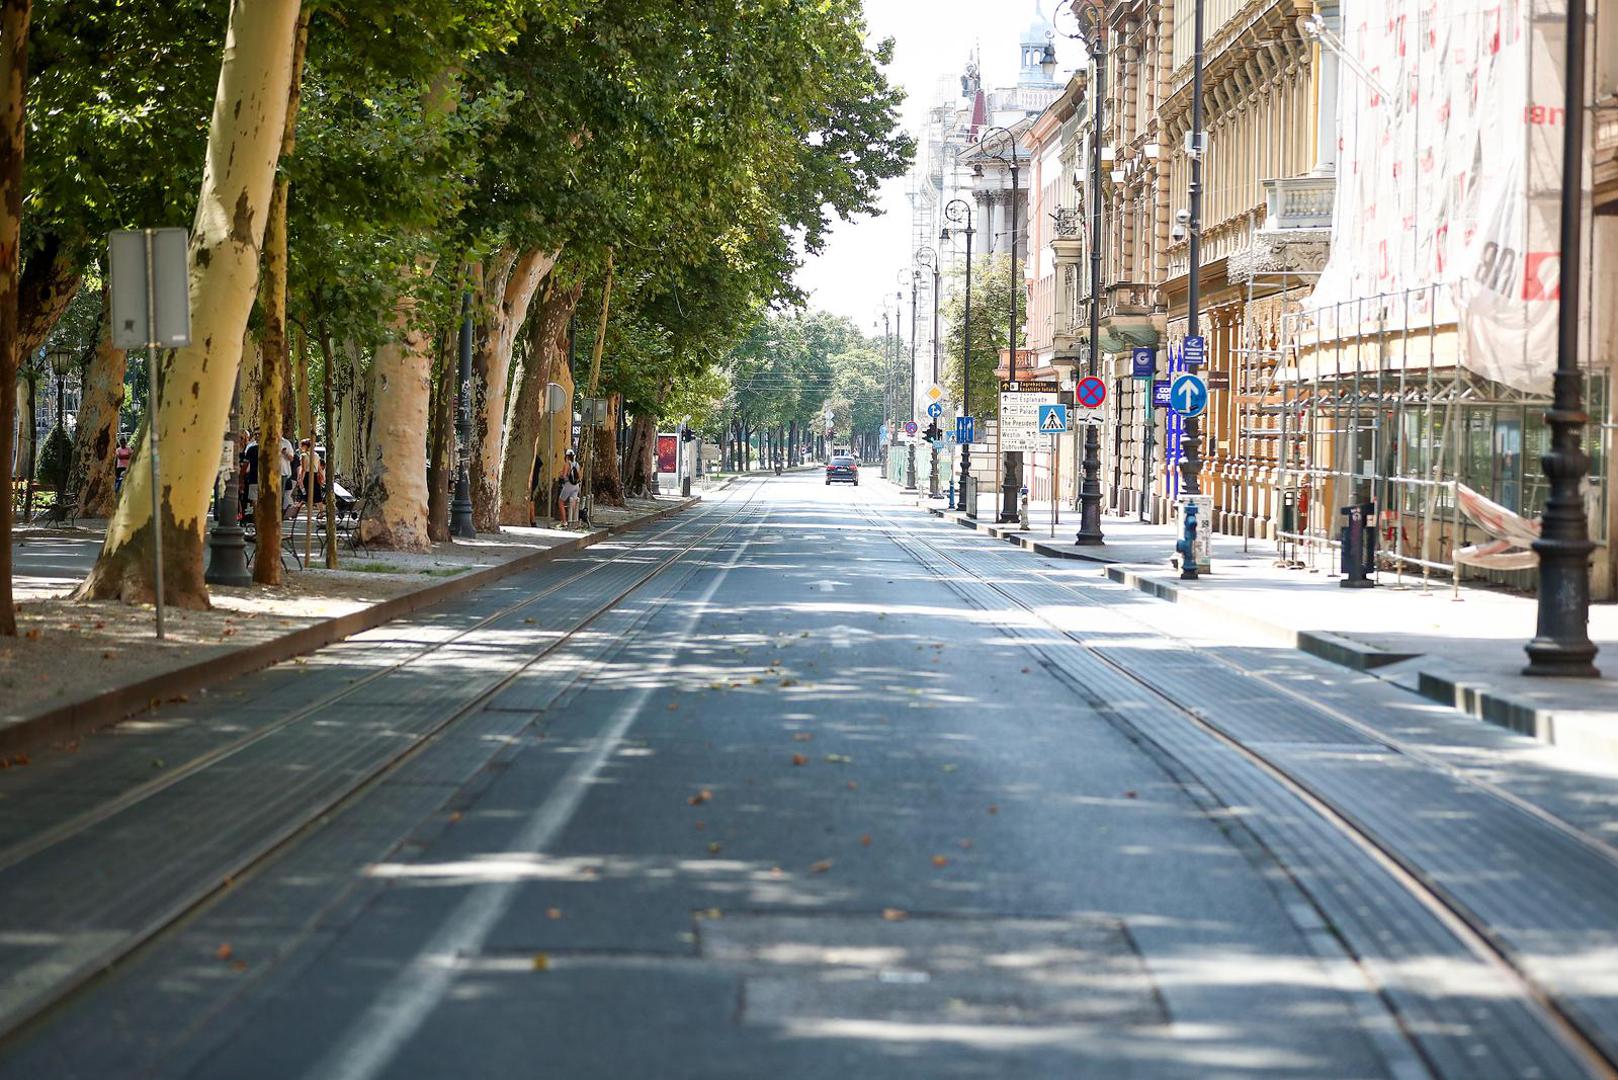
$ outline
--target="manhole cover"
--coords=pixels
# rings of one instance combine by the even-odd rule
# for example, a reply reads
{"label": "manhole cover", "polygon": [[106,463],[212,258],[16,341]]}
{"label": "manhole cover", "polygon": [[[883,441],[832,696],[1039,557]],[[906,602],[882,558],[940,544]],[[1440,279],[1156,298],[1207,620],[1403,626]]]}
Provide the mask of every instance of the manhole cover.
{"label": "manhole cover", "polygon": [[698,935],[703,958],[740,969],[744,982],[743,1018],[752,1022],[785,1023],[819,1019],[1046,1026],[1082,1024],[1153,1024],[1167,1021],[1141,962],[1120,923],[1103,919],[972,919],[914,915],[900,922],[873,916],[727,915],[722,919],[700,922]]}

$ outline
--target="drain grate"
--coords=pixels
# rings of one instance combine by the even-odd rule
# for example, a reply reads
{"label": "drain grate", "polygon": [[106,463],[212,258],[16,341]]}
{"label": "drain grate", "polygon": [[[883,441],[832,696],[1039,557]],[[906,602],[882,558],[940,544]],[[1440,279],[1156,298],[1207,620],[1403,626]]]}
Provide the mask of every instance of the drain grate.
{"label": "drain grate", "polygon": [[780,915],[727,913],[723,919],[699,922],[698,937],[703,959],[740,970],[744,984],[742,1020],[764,1024],[813,1020],[860,1020],[901,1023],[1041,1026],[1160,1024],[1167,1020],[1139,956],[1119,921],[1099,918],[1041,919],[998,919],[913,915],[892,921],[877,915]]}

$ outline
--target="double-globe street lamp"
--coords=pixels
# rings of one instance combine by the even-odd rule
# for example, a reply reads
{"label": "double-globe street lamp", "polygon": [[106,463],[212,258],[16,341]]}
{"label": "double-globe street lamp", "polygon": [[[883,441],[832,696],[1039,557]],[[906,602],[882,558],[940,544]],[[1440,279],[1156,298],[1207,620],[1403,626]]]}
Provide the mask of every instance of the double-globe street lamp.
{"label": "double-globe street lamp", "polygon": [[[1019,242],[1018,205],[1020,194],[1018,150],[1015,134],[1007,127],[991,127],[979,139],[980,146],[998,135],[1006,142],[1008,157],[998,154],[988,155],[991,159],[1009,164],[1011,183],[1009,238],[1010,242],[1010,267],[1009,284],[1010,316],[1008,322],[1008,382],[1015,384],[1017,377],[1016,369],[1019,279],[1018,274],[1018,246]],[[1002,455],[1002,500],[997,522],[1005,523],[1018,519],[1017,503],[1022,473],[1022,454],[1017,451],[1005,451]],[[1001,424],[1001,439],[1006,434]]]}
{"label": "double-globe street lamp", "polygon": [[[970,418],[971,301],[972,239],[976,232],[972,224],[973,211],[970,203],[957,197],[946,205],[944,215],[947,223],[940,235],[941,242],[949,242],[953,232],[960,232],[965,238],[965,288],[964,292],[961,414]],[[965,509],[969,517],[975,518],[977,513],[975,492],[970,492],[970,440],[961,442],[961,470],[959,507]]]}

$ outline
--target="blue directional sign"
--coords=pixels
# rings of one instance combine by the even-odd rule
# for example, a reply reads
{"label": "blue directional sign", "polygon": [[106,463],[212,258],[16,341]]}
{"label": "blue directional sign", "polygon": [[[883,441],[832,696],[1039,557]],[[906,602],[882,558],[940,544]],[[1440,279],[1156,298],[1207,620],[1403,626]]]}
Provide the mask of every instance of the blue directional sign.
{"label": "blue directional sign", "polygon": [[1183,360],[1187,368],[1194,368],[1202,366],[1206,363],[1206,339],[1201,336],[1189,336],[1184,339],[1182,349]]}
{"label": "blue directional sign", "polygon": [[937,402],[932,402],[927,407],[927,415],[931,418],[936,419],[941,417],[943,412],[943,408],[941,404]]}
{"label": "blue directional sign", "polygon": [[1206,409],[1208,402],[1208,394],[1207,385],[1201,377],[1191,373],[1181,373],[1174,378],[1170,392],[1170,403],[1174,411],[1185,417],[1199,416]]}
{"label": "blue directional sign", "polygon": [[1132,351],[1132,377],[1147,379],[1154,378],[1156,371],[1156,356],[1155,349],[1148,347],[1134,347]]}
{"label": "blue directional sign", "polygon": [[1047,404],[1038,406],[1038,415],[1039,433],[1044,434],[1058,434],[1065,433],[1068,429],[1067,407],[1062,404]]}
{"label": "blue directional sign", "polygon": [[972,443],[975,439],[975,429],[974,416],[958,416],[956,420],[955,438],[958,443]]}
{"label": "blue directional sign", "polygon": [[1168,408],[1170,404],[1170,381],[1166,379],[1155,379],[1152,384],[1152,404],[1154,408]]}

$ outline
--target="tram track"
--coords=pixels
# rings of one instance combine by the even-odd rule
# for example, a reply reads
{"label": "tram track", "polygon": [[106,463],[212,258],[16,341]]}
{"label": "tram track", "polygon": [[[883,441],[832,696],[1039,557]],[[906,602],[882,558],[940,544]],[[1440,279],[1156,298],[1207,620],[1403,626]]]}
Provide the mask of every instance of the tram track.
{"label": "tram track", "polygon": [[[47,966],[47,986],[39,987],[40,974],[15,969],[0,978],[0,1045],[215,895],[293,843],[304,833],[421,753],[458,722],[479,711],[522,675],[575,640],[634,593],[681,564],[721,532],[741,530],[759,511],[754,507],[763,483],[757,480],[742,498],[715,505],[719,521],[683,523],[664,532],[665,537],[686,532],[668,553],[609,589],[604,599],[546,638],[536,652],[498,679],[432,719],[427,726],[378,754],[361,733],[360,752],[332,766],[337,779],[276,821],[273,808],[248,808],[259,816],[238,830],[246,836],[202,871],[190,865],[187,880],[147,884],[154,891],[138,924],[95,936],[92,947],[75,952],[63,947],[64,955]],[[64,865],[94,849],[90,834],[114,832],[144,807],[165,800],[164,813],[183,803],[182,791],[188,782],[208,781],[223,765],[265,745],[267,740],[340,705],[362,688],[466,640],[466,636],[510,618],[612,567],[614,560],[603,559],[416,652],[181,765],[165,776],[127,791],[0,855],[1,905],[13,919],[23,905],[6,903],[9,892],[38,903],[43,892],[36,880],[18,885],[16,875],[38,860],[45,880],[71,878]],[[73,849],[54,859],[43,858],[61,849]],[[19,924],[14,929],[27,935],[33,928]],[[222,776],[215,787],[229,786]]]}
{"label": "tram track", "polygon": [[[1510,987],[1587,1077],[1618,1078],[1618,1064],[1603,1032],[1589,1030],[1589,1023],[1524,966],[1514,949],[1481,917],[1405,853],[1272,754],[1243,741],[1201,712],[1040,611],[1037,607],[916,530],[906,529],[880,509],[860,504],[860,513],[913,561],[976,607],[982,603],[965,584],[975,585],[1027,615],[1121,679],[1150,696],[1279,787],[1377,867],[1404,894],[1426,911],[1474,959]],[[1269,692],[1335,720],[1370,743],[1448,777],[1557,832],[1602,862],[1618,865],[1618,850],[1516,795],[1467,774],[1334,709],[1219,657],[1212,660],[1230,671],[1253,679]],[[1424,1032],[1404,1014],[1407,998],[1386,985],[1354,939],[1339,928],[1332,932],[1365,976],[1433,1076],[1455,1076],[1424,1045]],[[1038,655],[1046,671],[1096,703],[1092,691],[1035,639],[1003,627],[1004,633]],[[1127,715],[1099,708],[1132,738],[1149,743],[1181,771],[1201,781],[1200,772]],[[1335,926],[1333,907],[1257,834],[1253,837],[1288,874],[1328,926]],[[1044,583],[1064,589],[1075,605],[1101,606],[1071,588],[1039,575]],[[1155,635],[1164,634],[1142,622],[1141,628]],[[1538,1075],[1560,1077],[1567,1073],[1552,1070]]]}

